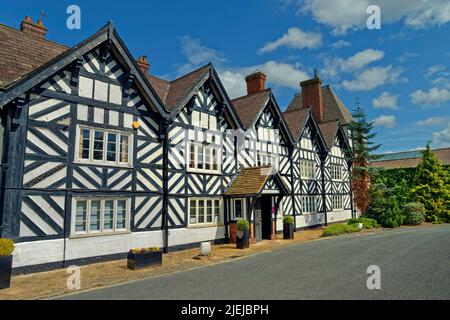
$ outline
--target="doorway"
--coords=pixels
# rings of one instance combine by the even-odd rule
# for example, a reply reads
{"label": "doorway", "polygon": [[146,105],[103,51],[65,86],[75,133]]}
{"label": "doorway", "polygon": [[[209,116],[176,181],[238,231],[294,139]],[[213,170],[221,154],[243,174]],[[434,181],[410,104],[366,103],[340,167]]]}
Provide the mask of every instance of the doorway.
{"label": "doorway", "polygon": [[261,197],[261,234],[263,239],[271,239],[272,235],[272,198],[269,196],[265,196]]}

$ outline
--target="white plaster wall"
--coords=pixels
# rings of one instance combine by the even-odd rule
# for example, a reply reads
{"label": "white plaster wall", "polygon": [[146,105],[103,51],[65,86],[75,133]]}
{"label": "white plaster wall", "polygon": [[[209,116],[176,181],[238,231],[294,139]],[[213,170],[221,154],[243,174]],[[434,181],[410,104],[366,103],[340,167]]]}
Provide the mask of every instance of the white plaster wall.
{"label": "white plaster wall", "polygon": [[223,239],[225,236],[225,226],[215,226],[213,227],[190,228],[173,229],[169,230],[169,247],[172,246],[193,243],[212,240],[217,239]]}
{"label": "white plaster wall", "polygon": [[349,219],[351,219],[351,210],[343,210],[341,211],[336,211],[328,212],[327,215],[328,219],[328,223],[330,223],[348,220]]}
{"label": "white plaster wall", "polygon": [[[148,232],[141,232],[91,237],[85,237],[66,239],[66,260],[71,260],[122,253],[127,252],[130,248],[156,246],[163,247],[163,231],[150,231]],[[18,243],[15,248],[13,262],[13,268],[63,261],[64,251],[64,239],[56,239],[54,240],[46,240]],[[225,227],[221,226],[215,227],[173,229],[169,231],[169,246],[180,245],[225,238]]]}

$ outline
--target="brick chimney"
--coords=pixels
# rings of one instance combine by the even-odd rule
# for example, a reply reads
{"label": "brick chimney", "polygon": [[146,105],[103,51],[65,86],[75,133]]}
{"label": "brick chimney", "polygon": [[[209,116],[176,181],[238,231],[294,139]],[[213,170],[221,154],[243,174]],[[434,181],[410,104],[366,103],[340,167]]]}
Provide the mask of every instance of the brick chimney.
{"label": "brick chimney", "polygon": [[317,75],[317,68],[314,71],[314,78],[312,79],[306,80],[300,83],[301,89],[302,100],[302,104],[304,107],[311,106],[312,113],[314,118],[317,122],[321,122],[323,119],[324,110],[323,101],[322,88],[321,83],[322,85],[322,81]]}
{"label": "brick chimney", "polygon": [[266,75],[261,71],[258,70],[253,73],[249,75],[245,78],[247,86],[247,93],[248,95],[265,90],[265,85]]}
{"label": "brick chimney", "polygon": [[145,75],[149,75],[149,70],[150,64],[149,66],[148,60],[146,55],[142,55],[141,57],[140,55],[136,61],[141,70]]}
{"label": "brick chimney", "polygon": [[20,30],[24,33],[36,36],[41,38],[45,38],[48,29],[43,26],[42,20],[38,20],[35,24],[30,17],[26,16],[24,20],[22,21],[20,26]]}

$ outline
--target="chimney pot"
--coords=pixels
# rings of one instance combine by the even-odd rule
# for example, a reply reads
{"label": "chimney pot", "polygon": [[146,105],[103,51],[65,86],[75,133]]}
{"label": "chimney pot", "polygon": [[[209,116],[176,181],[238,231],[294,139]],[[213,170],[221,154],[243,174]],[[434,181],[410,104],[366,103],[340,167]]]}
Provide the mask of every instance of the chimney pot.
{"label": "chimney pot", "polygon": [[37,23],[34,23],[30,17],[31,16],[26,16],[22,22],[21,23],[20,30],[24,33],[28,34],[42,38],[45,38],[47,32],[47,28],[44,27],[42,21],[38,19]]}
{"label": "chimney pot", "polygon": [[249,75],[245,78],[247,86],[247,93],[248,95],[265,90],[265,85],[266,75],[261,71],[258,70],[253,73]]}
{"label": "chimney pot", "polygon": [[145,75],[149,75],[149,70],[150,64],[149,66],[148,60],[146,55],[142,55],[141,57],[140,55],[136,61],[137,65],[139,66],[141,70]]}
{"label": "chimney pot", "polygon": [[303,107],[311,106],[312,113],[314,118],[317,122],[322,122],[323,118],[324,111],[322,89],[322,80],[318,77],[316,68],[314,71],[314,78],[304,81],[300,83],[301,89],[302,101]]}

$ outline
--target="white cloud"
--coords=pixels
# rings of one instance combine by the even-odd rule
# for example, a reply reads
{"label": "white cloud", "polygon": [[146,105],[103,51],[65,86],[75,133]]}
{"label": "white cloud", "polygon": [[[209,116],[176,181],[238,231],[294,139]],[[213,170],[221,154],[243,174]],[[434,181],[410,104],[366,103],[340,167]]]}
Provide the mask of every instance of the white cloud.
{"label": "white cloud", "polygon": [[373,124],[374,122],[374,126],[383,126],[387,128],[394,128],[396,125],[396,117],[393,115],[380,115],[380,116],[375,119],[374,118]]}
{"label": "white cloud", "polygon": [[258,51],[259,54],[270,52],[275,50],[281,47],[287,47],[295,49],[301,49],[305,48],[312,49],[321,46],[322,42],[322,38],[320,33],[312,32],[306,32],[296,27],[291,27],[283,36],[276,40],[272,42],[268,42],[261,48]]}
{"label": "white cloud", "polygon": [[226,61],[222,54],[216,50],[207,47],[202,44],[200,39],[194,38],[188,35],[180,38],[179,41],[181,48],[181,52],[186,58],[188,62],[178,68],[178,73],[183,74],[187,73],[200,66],[208,63],[213,62],[217,64],[220,64]]}
{"label": "white cloud", "polygon": [[425,77],[429,78],[437,74],[439,74],[446,69],[446,66],[442,64],[438,64],[440,65],[434,65],[427,68],[427,72],[425,73]]}
{"label": "white cloud", "polygon": [[434,145],[439,148],[448,147],[450,147],[450,123],[447,128],[441,131],[434,132],[433,135],[434,141]]}
{"label": "white cloud", "polygon": [[331,44],[331,47],[334,49],[338,49],[350,46],[351,44],[351,43],[341,39],[342,40],[339,40]]}
{"label": "white cloud", "polygon": [[368,91],[386,84],[394,82],[398,80],[405,81],[406,79],[399,79],[402,70],[393,68],[391,64],[386,67],[373,67],[362,71],[356,74],[355,79],[351,80],[344,80],[341,85],[346,89],[350,91]]}
{"label": "white cloud", "polygon": [[417,123],[418,126],[432,126],[446,124],[450,122],[450,117],[443,117],[437,116],[433,116],[422,120],[419,120]]}
{"label": "white cloud", "polygon": [[339,72],[353,72],[359,70],[373,62],[380,60],[384,57],[384,52],[379,50],[370,49],[366,49],[356,53],[352,56],[346,59],[338,57],[330,58],[326,57],[324,60],[324,65],[323,72],[327,77],[334,78],[338,77]]}
{"label": "white cloud", "polygon": [[387,91],[383,91],[380,96],[372,100],[373,107],[379,109],[390,109],[397,110],[398,108],[397,102],[398,98],[398,95],[393,95]]}
{"label": "white cloud", "polygon": [[332,28],[334,34],[344,34],[351,30],[366,29],[366,22],[368,15],[366,12],[367,7],[372,4],[380,6],[381,10],[381,29],[386,24],[394,23],[399,21],[403,21],[404,25],[414,28],[422,28],[442,25],[450,21],[450,2],[447,0],[398,0],[394,1],[390,0],[306,0],[300,10],[305,14],[310,13],[315,21],[326,25]]}
{"label": "white cloud", "polygon": [[432,87],[431,89],[425,91],[421,90],[417,90],[410,94],[410,98],[412,103],[416,105],[429,106],[438,106],[446,102],[450,101],[450,90],[443,88]]}
{"label": "white cloud", "polygon": [[300,69],[298,65],[277,62],[272,60],[262,64],[244,67],[219,69],[219,76],[231,98],[235,98],[246,94],[246,87],[245,76],[253,72],[258,69],[264,72],[267,76],[266,84],[270,85],[295,89],[299,89],[299,83],[302,81],[310,78],[307,73]]}

